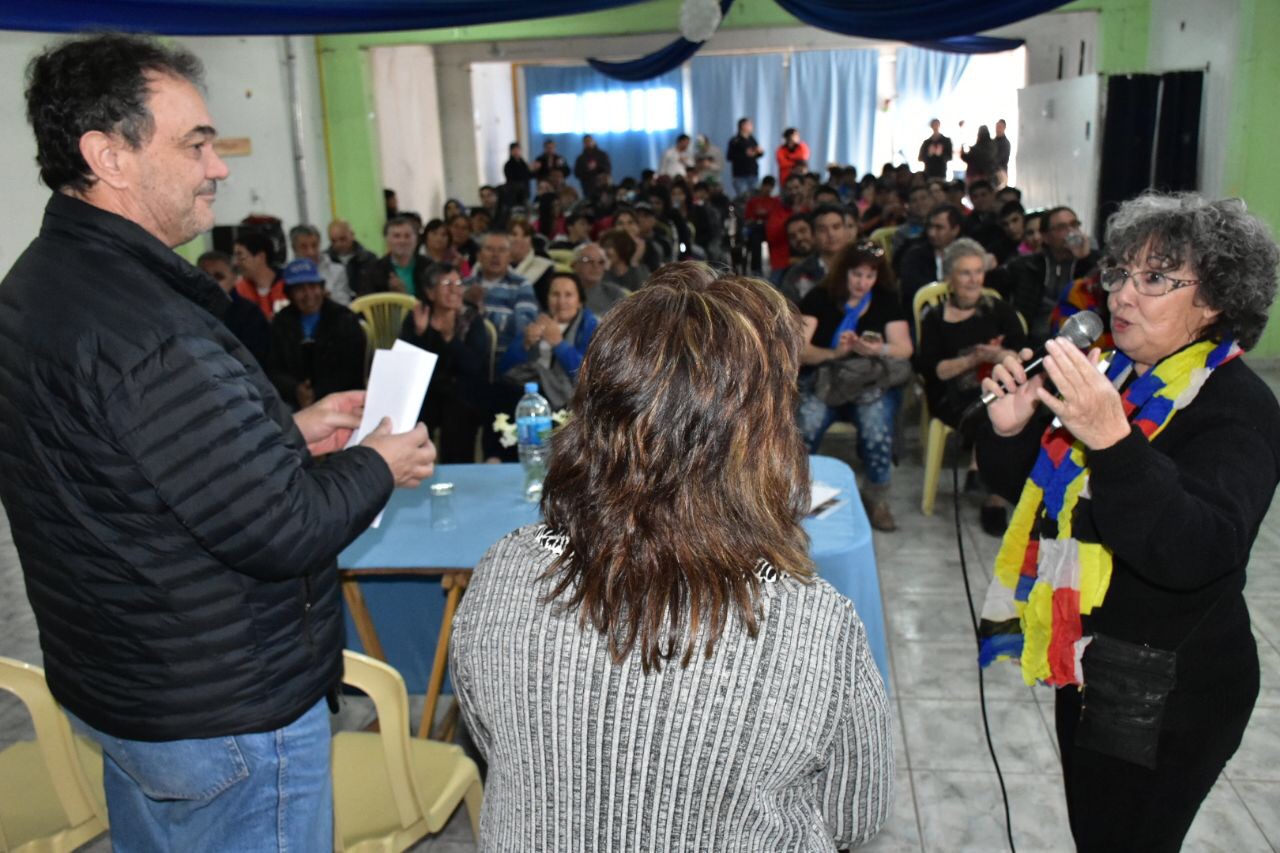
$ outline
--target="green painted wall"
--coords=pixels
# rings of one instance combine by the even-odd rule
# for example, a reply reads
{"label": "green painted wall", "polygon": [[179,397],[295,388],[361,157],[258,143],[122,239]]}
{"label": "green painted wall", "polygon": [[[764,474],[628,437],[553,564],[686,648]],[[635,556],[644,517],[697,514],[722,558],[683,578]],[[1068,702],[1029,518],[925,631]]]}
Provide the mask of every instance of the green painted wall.
{"label": "green painted wall", "polygon": [[[1225,189],[1227,194],[1243,198],[1251,210],[1269,223],[1274,233],[1280,234],[1280,170],[1276,165],[1276,140],[1280,138],[1280,113],[1275,106],[1280,91],[1280,52],[1275,48],[1280,41],[1280,0],[1240,0],[1240,28],[1232,105],[1232,122],[1230,127]],[[1266,332],[1253,353],[1262,357],[1280,357],[1280,305],[1276,305]]]}
{"label": "green painted wall", "polygon": [[1061,9],[1068,12],[1089,11],[1099,11],[1097,64],[1099,73],[1110,74],[1132,72],[1145,70],[1148,65],[1149,24],[1151,15],[1151,0],[1076,0]]}

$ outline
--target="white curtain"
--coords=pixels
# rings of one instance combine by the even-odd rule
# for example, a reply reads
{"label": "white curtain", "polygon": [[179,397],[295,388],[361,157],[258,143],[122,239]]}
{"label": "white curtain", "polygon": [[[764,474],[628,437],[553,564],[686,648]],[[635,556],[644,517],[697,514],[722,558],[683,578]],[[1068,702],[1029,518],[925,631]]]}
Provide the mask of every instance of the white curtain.
{"label": "white curtain", "polygon": [[444,163],[440,127],[434,51],[429,45],[372,48],[370,58],[376,110],[376,125],[383,186],[396,192],[400,210],[415,210],[426,220],[439,216],[445,202]]}

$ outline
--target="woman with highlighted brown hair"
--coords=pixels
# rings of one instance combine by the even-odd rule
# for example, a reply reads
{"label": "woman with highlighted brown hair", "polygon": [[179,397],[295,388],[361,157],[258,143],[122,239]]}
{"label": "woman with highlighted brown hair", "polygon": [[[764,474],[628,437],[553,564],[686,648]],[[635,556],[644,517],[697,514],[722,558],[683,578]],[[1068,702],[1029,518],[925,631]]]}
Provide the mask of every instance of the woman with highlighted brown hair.
{"label": "woman with highlighted brown hair", "polygon": [[809,501],[808,460],[794,417],[801,336],[799,318],[781,295],[763,281],[717,277],[703,264],[663,266],[637,294],[617,304],[600,324],[581,367],[569,422],[554,436],[542,507],[546,523],[517,530],[495,545],[478,566],[454,624],[450,671],[466,722],[489,767],[480,838],[481,850],[833,850],[863,843],[880,829],[892,798],[893,756],[884,688],[853,605],[814,575],[801,522]]}

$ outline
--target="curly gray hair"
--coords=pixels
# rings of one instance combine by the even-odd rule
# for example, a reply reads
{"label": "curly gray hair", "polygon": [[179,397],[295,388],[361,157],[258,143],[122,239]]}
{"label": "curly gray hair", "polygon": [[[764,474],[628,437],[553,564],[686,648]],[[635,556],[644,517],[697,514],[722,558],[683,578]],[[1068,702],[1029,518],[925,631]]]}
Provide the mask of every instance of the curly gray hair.
{"label": "curly gray hair", "polygon": [[952,242],[943,252],[942,267],[944,277],[949,277],[956,262],[965,257],[974,256],[985,261],[987,253],[983,246],[974,239],[961,237]]}
{"label": "curly gray hair", "polygon": [[1277,289],[1277,266],[1280,262],[1280,250],[1266,225],[1257,217],[1247,212],[1244,202],[1238,199],[1211,201],[1193,193],[1168,194],[1149,192],[1122,204],[1107,223],[1103,265],[1129,264],[1146,248],[1170,270],[1188,262],[1200,280],[1199,296],[1211,307],[1222,312],[1206,333],[1212,339],[1232,337],[1246,350],[1256,344],[1265,326]]}

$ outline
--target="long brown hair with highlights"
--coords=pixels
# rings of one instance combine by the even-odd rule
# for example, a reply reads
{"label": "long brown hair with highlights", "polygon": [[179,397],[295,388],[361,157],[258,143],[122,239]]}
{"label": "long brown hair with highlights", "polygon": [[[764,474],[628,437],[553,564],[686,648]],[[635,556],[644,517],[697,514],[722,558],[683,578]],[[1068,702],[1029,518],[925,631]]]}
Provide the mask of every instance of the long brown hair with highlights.
{"label": "long brown hair with highlights", "polygon": [[896,286],[891,269],[885,261],[883,249],[868,241],[847,244],[839,253],[821,283],[836,305],[843,305],[849,301],[848,273],[860,266],[870,266],[876,273],[876,279],[872,289],[884,292],[896,292]]}
{"label": "long brown hair with highlights", "polygon": [[553,586],[546,599],[578,611],[580,624],[605,634],[615,663],[637,652],[646,672],[676,658],[687,667],[702,637],[707,657],[733,618],[754,638],[758,630],[758,560],[766,560],[781,573],[806,581],[813,573],[802,523],[810,495],[807,453],[795,422],[801,329],[797,312],[772,286],[754,279],[716,276],[705,264],[681,263],[662,266],[636,294],[616,304],[597,328],[580,370],[569,421],[554,437],[541,506],[547,526],[568,536],[568,547],[544,574]]}

